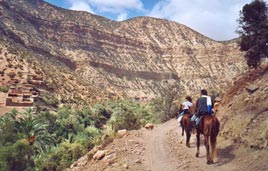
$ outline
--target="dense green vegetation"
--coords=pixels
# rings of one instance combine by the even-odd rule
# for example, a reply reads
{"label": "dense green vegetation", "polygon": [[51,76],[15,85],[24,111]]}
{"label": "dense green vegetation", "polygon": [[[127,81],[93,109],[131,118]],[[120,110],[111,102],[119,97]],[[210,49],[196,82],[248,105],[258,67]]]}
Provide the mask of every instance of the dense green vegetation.
{"label": "dense green vegetation", "polygon": [[0,118],[0,171],[38,170],[47,171],[62,170],[75,161],[96,145],[102,142],[106,138],[113,138],[117,130],[124,129],[137,129],[149,122],[160,122],[163,117],[160,110],[154,107],[160,105],[157,101],[144,104],[129,100],[118,100],[116,101],[109,101],[92,105],[83,107],[76,109],[66,106],[59,108],[56,112],[46,110],[40,111],[36,111],[32,109],[28,109],[23,113],[19,113],[15,110],[6,114]]}

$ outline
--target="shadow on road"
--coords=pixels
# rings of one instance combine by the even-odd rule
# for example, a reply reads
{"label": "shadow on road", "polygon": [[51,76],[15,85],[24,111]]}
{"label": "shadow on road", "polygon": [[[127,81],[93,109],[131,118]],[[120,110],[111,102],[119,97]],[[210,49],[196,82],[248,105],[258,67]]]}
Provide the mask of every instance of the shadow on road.
{"label": "shadow on road", "polygon": [[233,155],[234,147],[233,145],[229,145],[229,146],[222,148],[221,148],[217,150],[218,154],[217,153],[218,161],[214,164],[217,164],[219,166],[226,164],[232,161],[235,157],[234,153]]}

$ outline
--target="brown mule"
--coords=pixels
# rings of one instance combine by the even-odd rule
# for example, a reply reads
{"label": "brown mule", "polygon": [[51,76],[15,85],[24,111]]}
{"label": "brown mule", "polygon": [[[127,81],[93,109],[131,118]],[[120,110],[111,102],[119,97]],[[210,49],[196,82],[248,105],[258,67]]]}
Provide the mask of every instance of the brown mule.
{"label": "brown mule", "polygon": [[190,141],[191,135],[191,131],[194,127],[193,123],[190,120],[190,114],[184,114],[184,115],[181,122],[182,132],[182,137],[184,137],[184,131],[186,135],[186,146],[190,148]]}
{"label": "brown mule", "polygon": [[199,153],[200,153],[199,149],[200,143],[200,134],[203,134],[204,136],[204,142],[206,149],[207,164],[213,164],[213,160],[216,156],[216,144],[217,136],[219,132],[219,129],[220,125],[219,120],[215,117],[217,116],[205,115],[201,118],[197,131],[196,138],[197,136],[197,150],[196,157],[199,157]]}
{"label": "brown mule", "polygon": [[191,122],[190,117],[193,115],[195,110],[195,106],[193,105],[189,110],[190,114],[184,114],[182,120],[181,119],[182,134],[182,138],[181,143],[182,143],[184,135],[184,131],[186,135],[186,146],[189,147],[190,147],[190,144],[191,132],[194,128],[194,124],[195,123]]}

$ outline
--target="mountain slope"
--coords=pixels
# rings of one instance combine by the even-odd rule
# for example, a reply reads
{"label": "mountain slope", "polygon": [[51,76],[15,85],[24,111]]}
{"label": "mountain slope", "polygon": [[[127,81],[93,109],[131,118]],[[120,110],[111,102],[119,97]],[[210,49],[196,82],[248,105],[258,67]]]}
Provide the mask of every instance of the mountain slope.
{"label": "mountain slope", "polygon": [[155,97],[161,95],[169,87],[177,87],[181,94],[197,93],[202,88],[206,88],[218,90],[223,90],[228,87],[234,77],[244,72],[246,64],[245,63],[236,41],[222,42],[216,42],[190,29],[183,25],[170,21],[146,17],[141,17],[128,20],[121,22],[117,22],[98,16],[83,12],[71,11],[55,7],[40,0],[0,0],[0,31],[3,38],[9,40],[33,53],[33,56],[41,56],[42,58],[55,60],[65,65],[87,83],[103,89],[109,89],[109,92],[125,94],[130,97],[147,98]]}
{"label": "mountain slope", "polygon": [[[5,39],[0,39],[0,67],[1,71],[0,78],[0,87],[13,87],[12,81],[17,80],[18,84],[28,84],[29,75],[36,75],[42,78],[43,84],[38,86],[41,96],[45,96],[49,95],[49,99],[54,97],[58,99],[60,103],[81,105],[83,104],[87,104],[96,100],[98,96],[106,97],[106,92],[82,80],[77,76],[73,72],[70,68],[58,61],[54,59],[50,59],[43,55],[39,55],[34,53],[23,47],[17,45]],[[10,77],[12,73],[15,77]]]}

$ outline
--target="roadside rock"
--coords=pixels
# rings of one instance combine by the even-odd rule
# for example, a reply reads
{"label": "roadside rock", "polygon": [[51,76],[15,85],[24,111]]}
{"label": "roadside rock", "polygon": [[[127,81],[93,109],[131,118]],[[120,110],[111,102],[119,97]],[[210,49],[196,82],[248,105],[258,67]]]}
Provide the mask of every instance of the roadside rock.
{"label": "roadside rock", "polygon": [[106,151],[98,150],[100,151],[97,151],[93,157],[94,160],[100,160],[106,155]]}
{"label": "roadside rock", "polygon": [[118,130],[117,135],[120,139],[121,138],[123,137],[127,134],[127,130],[125,129],[121,130]]}
{"label": "roadside rock", "polygon": [[70,166],[71,169],[75,167],[85,166],[86,165],[88,161],[88,157],[86,155],[82,157],[77,161]]}
{"label": "roadside rock", "polygon": [[136,163],[140,163],[143,162],[139,159],[136,159],[135,162]]}
{"label": "roadside rock", "polygon": [[145,126],[146,129],[153,129],[154,127],[155,126],[151,123],[147,123]]}
{"label": "roadside rock", "polygon": [[87,153],[87,157],[89,160],[93,158],[94,154],[99,150],[101,149],[101,146],[95,146],[94,148]]}
{"label": "roadside rock", "polygon": [[127,169],[129,168],[128,164],[125,163],[123,166],[126,170]]}

